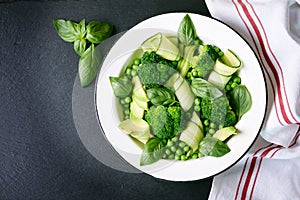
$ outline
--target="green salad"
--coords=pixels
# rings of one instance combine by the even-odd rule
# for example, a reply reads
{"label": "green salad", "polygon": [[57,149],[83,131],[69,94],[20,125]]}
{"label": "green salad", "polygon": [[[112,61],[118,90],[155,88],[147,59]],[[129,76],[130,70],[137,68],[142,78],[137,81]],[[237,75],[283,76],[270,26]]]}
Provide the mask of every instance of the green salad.
{"label": "green salad", "polygon": [[250,108],[252,103],[251,96],[246,86],[242,82],[239,71],[242,66],[242,62],[234,51],[229,49],[224,51],[214,44],[207,44],[199,38],[191,18],[187,13],[180,23],[177,34],[157,33],[145,40],[126,62],[122,71],[118,77],[110,77],[110,81],[114,94],[118,98],[123,110],[123,118],[117,127],[140,144],[143,149],[140,161],[141,166],[152,164],[160,159],[179,160],[183,161],[207,156],[220,157],[228,153],[230,149],[227,144],[228,140],[239,132],[235,126],[242,117]]}

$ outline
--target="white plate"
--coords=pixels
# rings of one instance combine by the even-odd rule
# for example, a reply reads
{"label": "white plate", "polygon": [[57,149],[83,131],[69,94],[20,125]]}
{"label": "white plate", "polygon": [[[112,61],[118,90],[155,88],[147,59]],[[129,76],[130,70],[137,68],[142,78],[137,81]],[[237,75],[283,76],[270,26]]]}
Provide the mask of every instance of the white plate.
{"label": "white plate", "polygon": [[116,101],[109,80],[109,76],[118,76],[126,60],[141,43],[150,36],[160,31],[167,32],[177,32],[179,25],[186,13],[170,13],[153,17],[140,23],[125,33],[116,43],[107,55],[104,61],[99,75],[97,80],[96,97],[96,106],[100,123],[108,141],[121,156],[132,165],[143,172],[155,177],[162,179],[176,181],[186,181],[197,180],[213,176],[227,169],[238,161],[244,155],[254,142],[262,126],[265,114],[266,106],[266,91],[265,80],[259,63],[254,53],[247,43],[233,30],[219,21],[203,16],[196,14],[189,13],[197,31],[198,36],[206,43],[215,44],[223,50],[230,49],[237,53],[243,62],[243,66],[240,72],[243,84],[246,85],[252,97],[252,107],[242,118],[236,126],[241,132],[232,138],[228,143],[231,150],[228,154],[220,158],[210,157],[204,157],[199,159],[184,161],[175,161],[161,160],[151,165],[141,167],[139,163],[142,150],[125,134],[117,128],[120,121],[116,106]]}

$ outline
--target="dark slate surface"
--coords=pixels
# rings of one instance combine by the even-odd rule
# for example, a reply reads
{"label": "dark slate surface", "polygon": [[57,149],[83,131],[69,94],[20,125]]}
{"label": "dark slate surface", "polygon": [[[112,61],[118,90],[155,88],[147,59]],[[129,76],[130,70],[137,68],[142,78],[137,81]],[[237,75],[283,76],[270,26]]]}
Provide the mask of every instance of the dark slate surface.
{"label": "dark slate surface", "polygon": [[199,0],[144,0],[138,1],[126,0],[103,0],[101,1],[46,1],[40,2],[32,1],[8,2],[0,3],[0,196],[0,200],[31,199],[155,199],[207,199],[210,189],[212,179],[179,183],[159,180],[144,174],[130,174],[111,169],[95,159],[82,145],[75,128],[72,115],[72,90],[77,71],[78,56],[74,53],[72,45],[64,42],[58,37],[51,21],[56,18],[63,18],[78,21],[84,18],[88,21],[95,20],[105,21],[115,25],[114,33],[118,33],[126,30],[142,20],[158,14],[177,11],[198,13],[204,15],[210,15],[203,1]]}

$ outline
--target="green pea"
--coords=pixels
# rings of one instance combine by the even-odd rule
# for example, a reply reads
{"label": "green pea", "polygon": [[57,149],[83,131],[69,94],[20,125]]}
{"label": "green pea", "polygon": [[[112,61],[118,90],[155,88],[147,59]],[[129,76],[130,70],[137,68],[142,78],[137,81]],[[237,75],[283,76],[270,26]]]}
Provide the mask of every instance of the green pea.
{"label": "green pea", "polygon": [[132,65],[132,69],[135,70],[137,70],[139,66],[137,65]]}
{"label": "green pea", "polygon": [[167,155],[165,153],[163,156],[163,159],[167,158]]}
{"label": "green pea", "polygon": [[215,133],[215,129],[209,129],[209,134],[214,134]]}
{"label": "green pea", "polygon": [[120,101],[121,105],[122,105],[126,104],[125,99],[121,99]]}
{"label": "green pea", "polygon": [[192,74],[193,78],[194,77],[198,76],[198,72],[197,71],[193,71]]}
{"label": "green pea", "polygon": [[200,105],[200,99],[199,98],[195,98],[194,102],[196,106],[197,105]]}
{"label": "green pea", "polygon": [[201,40],[197,38],[197,39],[194,40],[194,44],[196,45],[200,45],[201,44]]}
{"label": "green pea", "polygon": [[186,155],[181,155],[180,159],[183,160],[187,160],[187,159]]}
{"label": "green pea", "polygon": [[232,89],[230,85],[228,83],[225,88],[226,91],[230,91]]}
{"label": "green pea", "polygon": [[209,126],[209,124],[210,124],[208,119],[205,119],[203,123],[204,123],[205,126]]}
{"label": "green pea", "polygon": [[136,76],[137,74],[136,70],[132,70],[131,73],[132,76]]}
{"label": "green pea", "polygon": [[214,48],[215,52],[219,52],[221,50],[219,48],[215,46],[216,47],[212,47]]}
{"label": "green pea", "polygon": [[172,160],[173,158],[174,160],[175,156],[174,154],[170,154],[168,157],[168,159]]}
{"label": "green pea", "polygon": [[217,53],[219,54],[218,55],[221,57],[225,54],[221,51]]}
{"label": "green pea", "polygon": [[192,73],[190,72],[188,72],[186,76],[188,77],[186,78],[191,78],[192,77]]}
{"label": "green pea", "polygon": [[127,120],[125,119],[130,119],[130,115],[125,115],[124,119]]}
{"label": "green pea", "polygon": [[198,154],[193,154],[192,157],[192,159],[197,159],[198,158]]}
{"label": "green pea", "polygon": [[131,102],[131,98],[129,97],[127,97],[123,100],[127,103],[130,103]]}
{"label": "green pea", "polygon": [[237,78],[236,76],[233,80],[234,83],[240,84],[241,82],[241,78],[237,76]]}
{"label": "green pea", "polygon": [[179,144],[179,147],[183,148],[187,145],[185,143],[181,141]]}
{"label": "green pea", "polygon": [[195,111],[198,112],[202,109],[201,108],[200,105],[195,105],[194,108]]}
{"label": "green pea", "polygon": [[216,124],[212,122],[211,124],[210,122],[210,128],[215,129],[216,128]]}
{"label": "green pea", "polygon": [[176,155],[181,156],[183,153],[181,149],[177,149],[176,151]]}
{"label": "green pea", "polygon": [[137,59],[133,62],[135,63],[133,64],[138,66],[140,63],[140,59]]}
{"label": "green pea", "polygon": [[177,137],[173,137],[171,140],[173,141],[171,142],[177,142],[178,140],[178,138]]}
{"label": "green pea", "polygon": [[225,126],[222,124],[221,124],[217,127],[220,129],[221,129]]}
{"label": "green pea", "polygon": [[125,103],[123,106],[126,108],[129,108],[130,106],[130,104],[129,103]]}
{"label": "green pea", "polygon": [[175,160],[180,160],[180,156],[179,155],[175,155]]}
{"label": "green pea", "polygon": [[129,68],[126,69],[126,74],[129,75],[131,75],[131,69]]}
{"label": "green pea", "polygon": [[171,150],[172,152],[176,152],[176,150],[177,150],[175,146],[171,146]]}
{"label": "green pea", "polygon": [[234,89],[238,84],[234,82],[231,84],[231,88],[233,88]]}
{"label": "green pea", "polygon": [[130,110],[128,109],[127,108],[124,112],[125,115],[129,115],[130,114]]}
{"label": "green pea", "polygon": [[189,146],[186,146],[182,149],[186,152],[188,152],[190,150]]}
{"label": "green pea", "polygon": [[198,156],[199,158],[205,156],[200,152],[199,151]]}
{"label": "green pea", "polygon": [[166,149],[165,152],[166,155],[170,155],[171,153],[170,149]]}

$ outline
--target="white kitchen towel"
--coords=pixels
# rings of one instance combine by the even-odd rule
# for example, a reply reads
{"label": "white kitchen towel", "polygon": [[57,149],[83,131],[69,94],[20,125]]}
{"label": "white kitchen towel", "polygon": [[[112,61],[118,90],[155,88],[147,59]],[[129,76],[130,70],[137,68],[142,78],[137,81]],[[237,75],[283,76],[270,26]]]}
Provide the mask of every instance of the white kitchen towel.
{"label": "white kitchen towel", "polygon": [[268,103],[266,119],[262,130],[260,136],[251,150],[247,153],[243,159],[230,169],[214,178],[210,196],[211,199],[300,199],[300,141],[299,137],[300,133],[299,129],[300,123],[300,4],[300,0],[206,0],[207,7],[213,17],[227,24],[239,33],[251,46],[259,59],[266,78],[268,94]]}

